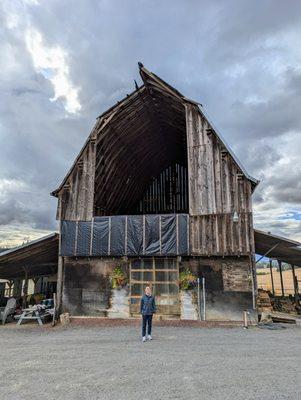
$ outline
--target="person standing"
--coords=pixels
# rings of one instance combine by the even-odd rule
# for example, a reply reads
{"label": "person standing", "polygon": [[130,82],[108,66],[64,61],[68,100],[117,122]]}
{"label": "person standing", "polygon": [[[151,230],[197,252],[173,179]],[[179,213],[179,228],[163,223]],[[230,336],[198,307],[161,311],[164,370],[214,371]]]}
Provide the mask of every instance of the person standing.
{"label": "person standing", "polygon": [[[153,315],[156,311],[155,297],[152,294],[151,288],[148,285],[145,289],[145,294],[142,296],[140,306],[140,312],[142,315],[142,341],[146,343],[146,340],[152,340],[151,331],[152,333],[152,319]],[[147,332],[147,338],[146,335],[146,330]]]}

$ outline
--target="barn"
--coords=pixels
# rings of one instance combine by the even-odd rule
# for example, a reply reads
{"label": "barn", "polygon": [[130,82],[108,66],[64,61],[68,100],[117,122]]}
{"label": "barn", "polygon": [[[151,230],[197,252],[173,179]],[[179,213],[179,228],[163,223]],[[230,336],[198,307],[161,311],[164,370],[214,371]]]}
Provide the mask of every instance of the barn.
{"label": "barn", "polygon": [[134,317],[139,313],[139,299],[146,285],[151,285],[157,300],[159,318],[195,318],[200,302],[198,286],[199,281],[206,301],[206,320],[241,320],[243,310],[255,308],[256,282],[254,258],[255,254],[252,209],[252,193],[259,182],[249,175],[205,114],[201,105],[185,96],[139,63],[139,70],[143,84],[121,101],[99,116],[83,147],[61,184],[52,194],[58,199],[57,216],[60,228],[57,285],[58,299],[61,310],[75,316]]}

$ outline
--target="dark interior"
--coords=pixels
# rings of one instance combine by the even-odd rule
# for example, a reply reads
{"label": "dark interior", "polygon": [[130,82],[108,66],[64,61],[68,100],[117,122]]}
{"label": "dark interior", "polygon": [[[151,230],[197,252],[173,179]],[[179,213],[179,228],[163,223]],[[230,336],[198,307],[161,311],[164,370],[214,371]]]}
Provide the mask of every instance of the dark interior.
{"label": "dark interior", "polygon": [[95,197],[94,212],[95,216],[108,215],[120,215],[162,213],[181,213],[188,212],[186,129],[185,109],[182,103],[175,97],[158,90],[144,86],[131,96],[125,107],[121,108],[112,119],[100,136],[97,145],[95,184]]}

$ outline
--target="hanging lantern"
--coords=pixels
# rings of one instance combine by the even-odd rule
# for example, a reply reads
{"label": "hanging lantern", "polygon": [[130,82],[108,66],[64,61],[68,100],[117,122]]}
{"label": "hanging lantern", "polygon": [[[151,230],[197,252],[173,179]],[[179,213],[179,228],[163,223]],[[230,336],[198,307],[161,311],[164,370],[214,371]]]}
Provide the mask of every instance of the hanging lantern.
{"label": "hanging lantern", "polygon": [[239,217],[237,212],[235,211],[233,215],[233,222],[236,223],[239,221]]}

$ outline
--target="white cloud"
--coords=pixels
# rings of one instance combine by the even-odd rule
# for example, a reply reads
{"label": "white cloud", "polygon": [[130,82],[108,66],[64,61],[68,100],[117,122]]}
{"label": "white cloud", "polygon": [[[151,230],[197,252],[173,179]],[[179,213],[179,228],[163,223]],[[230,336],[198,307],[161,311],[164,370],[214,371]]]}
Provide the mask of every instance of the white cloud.
{"label": "white cloud", "polygon": [[60,99],[64,99],[64,107],[68,113],[75,114],[80,111],[81,107],[78,97],[78,88],[74,87],[70,79],[69,68],[66,61],[66,55],[63,49],[59,46],[53,47],[48,47],[44,44],[42,36],[38,31],[31,28],[26,33],[25,37],[27,48],[31,55],[36,70],[52,83],[54,88],[54,97],[49,100],[54,101]]}
{"label": "white cloud", "polygon": [[41,230],[37,229],[33,230],[31,225],[19,224],[12,224],[8,228],[7,226],[3,227],[0,224],[0,248],[10,248],[18,246],[25,242],[31,241],[47,235],[53,232],[48,230]]}

